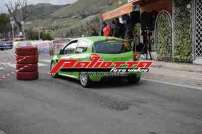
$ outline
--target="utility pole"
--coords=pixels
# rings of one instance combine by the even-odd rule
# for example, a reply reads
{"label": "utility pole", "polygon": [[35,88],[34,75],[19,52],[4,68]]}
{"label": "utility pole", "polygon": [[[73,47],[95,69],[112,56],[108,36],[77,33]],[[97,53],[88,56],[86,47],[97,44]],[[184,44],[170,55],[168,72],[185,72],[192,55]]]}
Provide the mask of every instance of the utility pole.
{"label": "utility pole", "polygon": [[14,41],[15,36],[14,29],[15,22],[11,16],[10,18],[10,22],[12,30],[12,40]]}
{"label": "utility pole", "polygon": [[41,28],[39,26],[38,31],[38,40],[41,40]]}
{"label": "utility pole", "polygon": [[23,37],[26,38],[24,26],[24,21],[21,21],[22,29]]}

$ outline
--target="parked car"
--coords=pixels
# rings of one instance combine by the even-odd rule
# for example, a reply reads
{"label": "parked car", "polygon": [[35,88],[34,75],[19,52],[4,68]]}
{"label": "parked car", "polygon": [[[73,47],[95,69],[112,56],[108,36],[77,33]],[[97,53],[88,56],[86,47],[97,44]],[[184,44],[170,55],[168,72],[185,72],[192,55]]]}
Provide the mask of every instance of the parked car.
{"label": "parked car", "polygon": [[2,50],[12,49],[13,47],[13,42],[11,41],[0,41],[0,50],[1,50],[4,51]]}
{"label": "parked car", "polygon": [[[85,37],[71,40],[67,45],[65,45],[58,55],[55,55],[52,57],[50,69],[52,70],[55,65],[61,60],[59,59],[73,59],[81,61],[91,61],[91,56],[94,55],[99,55],[101,56],[103,61],[108,61],[117,62],[122,61],[124,62],[133,61],[133,52],[129,44],[124,41],[124,40],[116,38],[111,37],[107,37],[99,36],[97,37]],[[92,75],[91,73],[81,72],[80,71],[76,72],[71,72],[63,70],[60,70],[59,72],[53,75],[52,73],[53,78],[60,76],[73,78],[79,80],[80,80],[80,84],[84,87],[90,87],[93,81],[94,82],[98,82],[106,78],[111,77],[116,77],[120,78],[124,77],[125,78],[130,82],[138,83],[140,80],[141,76],[141,72],[139,72],[127,73],[126,75],[116,76],[115,76],[109,72],[109,73],[98,73],[98,75]]]}

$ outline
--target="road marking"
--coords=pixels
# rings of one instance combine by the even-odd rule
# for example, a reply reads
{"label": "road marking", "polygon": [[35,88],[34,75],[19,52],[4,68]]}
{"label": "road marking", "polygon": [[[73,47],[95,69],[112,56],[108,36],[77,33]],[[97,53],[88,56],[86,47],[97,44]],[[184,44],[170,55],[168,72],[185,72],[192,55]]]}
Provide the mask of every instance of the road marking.
{"label": "road marking", "polygon": [[44,67],[49,65],[48,64],[40,63],[38,63],[39,68],[40,67]]}
{"label": "road marking", "polygon": [[42,59],[44,60],[40,60],[40,62],[50,63],[52,61],[50,60]]}
{"label": "road marking", "polygon": [[3,71],[5,69],[2,67],[0,67],[0,71]]}
{"label": "road marking", "polygon": [[13,68],[16,68],[16,64],[6,63],[7,65]]}
{"label": "road marking", "polygon": [[194,89],[202,91],[202,87],[194,86],[182,84],[173,83],[161,81],[159,80],[153,80],[147,79],[143,79],[143,80],[152,82],[157,83],[169,85],[174,86],[187,88]]}
{"label": "road marking", "polygon": [[[2,65],[6,65],[13,68],[16,68],[16,64],[8,63],[2,63]],[[40,67],[44,67],[49,65],[48,64],[40,63],[38,63],[39,68]]]}

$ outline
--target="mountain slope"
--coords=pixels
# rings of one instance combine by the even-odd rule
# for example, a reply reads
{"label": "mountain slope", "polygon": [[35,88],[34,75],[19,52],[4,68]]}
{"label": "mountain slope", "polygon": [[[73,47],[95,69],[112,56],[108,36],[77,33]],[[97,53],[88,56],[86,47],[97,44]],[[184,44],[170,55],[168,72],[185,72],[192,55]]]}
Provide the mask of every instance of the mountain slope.
{"label": "mountain slope", "polygon": [[78,1],[70,5],[64,5],[63,7],[59,7],[58,9],[53,12],[52,11],[47,13],[47,14],[42,15],[45,17],[38,16],[36,15],[32,17],[35,19],[30,19],[29,23],[30,24],[26,26],[30,29],[33,29],[39,27],[43,27],[43,29],[47,29],[46,30],[51,32],[53,36],[69,36],[69,33],[74,33],[74,35],[79,36],[83,33],[85,35],[89,33],[90,28],[88,27],[95,27],[92,25],[98,25],[95,23],[99,23],[99,19],[98,18],[99,14],[100,14],[108,10],[113,9],[119,6],[122,4],[127,2],[127,0],[78,0]]}
{"label": "mountain slope", "polygon": [[65,7],[58,10],[52,14],[52,16],[57,17],[57,16],[64,17],[76,16],[80,15],[84,17],[92,15],[98,13],[108,7],[112,5],[112,2],[108,0],[80,0],[70,6],[65,6]]}
{"label": "mountain slope", "polygon": [[33,5],[29,5],[29,7],[28,7],[30,10],[30,18],[29,16],[27,20],[29,20],[27,21],[36,19],[40,19],[44,18],[42,19],[49,17],[49,15],[53,13],[61,8],[66,7],[64,6],[69,6],[67,5],[55,5],[44,3],[40,3],[42,4]]}

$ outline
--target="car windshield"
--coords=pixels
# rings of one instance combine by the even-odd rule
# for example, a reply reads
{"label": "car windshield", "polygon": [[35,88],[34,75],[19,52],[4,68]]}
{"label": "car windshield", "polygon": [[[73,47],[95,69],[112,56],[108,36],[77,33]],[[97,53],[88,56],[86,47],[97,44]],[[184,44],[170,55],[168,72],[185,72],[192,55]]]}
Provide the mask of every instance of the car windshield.
{"label": "car windshield", "polygon": [[131,48],[128,42],[124,41],[110,40],[106,41],[103,41],[95,43],[95,47],[94,49],[96,53],[109,54],[118,54],[127,52],[131,51]]}

